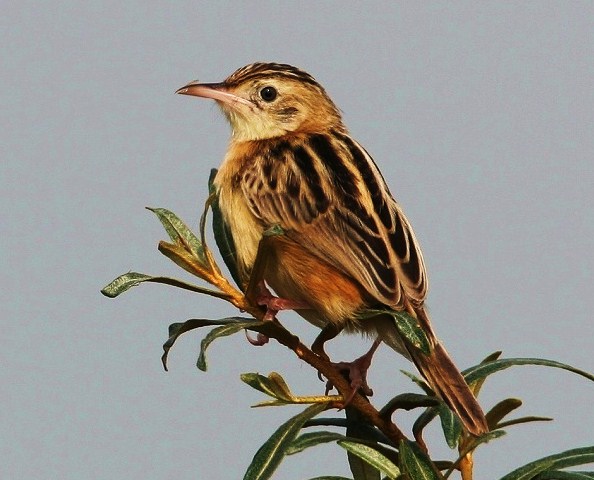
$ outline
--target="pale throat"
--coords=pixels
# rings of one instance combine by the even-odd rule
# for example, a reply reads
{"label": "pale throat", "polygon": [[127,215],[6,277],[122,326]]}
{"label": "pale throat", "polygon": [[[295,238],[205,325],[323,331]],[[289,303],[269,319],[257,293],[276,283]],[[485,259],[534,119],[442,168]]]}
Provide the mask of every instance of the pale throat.
{"label": "pale throat", "polygon": [[285,125],[261,114],[249,112],[251,113],[245,116],[232,111],[226,111],[225,113],[232,129],[232,141],[249,141],[262,140],[284,135],[289,131]]}
{"label": "pale throat", "polygon": [[232,129],[232,136],[234,141],[250,141],[263,140],[285,135],[289,131],[280,125],[258,121],[250,122],[242,121],[231,125]]}

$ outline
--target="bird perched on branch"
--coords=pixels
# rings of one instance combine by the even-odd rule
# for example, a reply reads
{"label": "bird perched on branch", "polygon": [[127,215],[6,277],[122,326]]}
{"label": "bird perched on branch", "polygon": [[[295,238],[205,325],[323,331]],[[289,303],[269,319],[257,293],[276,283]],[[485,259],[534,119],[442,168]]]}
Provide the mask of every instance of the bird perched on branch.
{"label": "bird perched on branch", "polygon": [[[223,218],[235,244],[239,274],[246,288],[252,277],[264,231],[279,226],[283,233],[267,243],[266,260],[260,263],[259,300],[273,312],[289,307],[331,336],[343,329],[371,334],[413,361],[430,386],[458,416],[469,432],[478,435],[488,430],[484,414],[463,378],[434,334],[424,304],[427,293],[427,276],[422,254],[411,225],[392,196],[378,168],[367,151],[352,138],[342,121],[340,112],[319,83],[309,74],[290,65],[273,63],[253,63],[237,70],[221,83],[191,83],[179,89],[177,93],[215,99],[233,128],[227,153],[214,181]],[[424,353],[401,337],[391,316],[363,317],[360,313],[373,308],[386,308],[406,312],[415,317],[430,342],[430,354]],[[278,297],[268,294],[264,282],[272,288]]]}

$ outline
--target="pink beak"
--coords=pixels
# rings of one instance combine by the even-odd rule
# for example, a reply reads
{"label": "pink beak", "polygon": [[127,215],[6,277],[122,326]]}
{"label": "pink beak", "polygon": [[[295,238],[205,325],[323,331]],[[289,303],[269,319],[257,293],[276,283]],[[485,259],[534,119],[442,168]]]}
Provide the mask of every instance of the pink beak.
{"label": "pink beak", "polygon": [[246,99],[229,92],[225,84],[223,83],[199,83],[198,81],[194,81],[177,90],[175,93],[213,99],[219,102],[223,102],[232,106],[239,104],[253,108],[254,104]]}

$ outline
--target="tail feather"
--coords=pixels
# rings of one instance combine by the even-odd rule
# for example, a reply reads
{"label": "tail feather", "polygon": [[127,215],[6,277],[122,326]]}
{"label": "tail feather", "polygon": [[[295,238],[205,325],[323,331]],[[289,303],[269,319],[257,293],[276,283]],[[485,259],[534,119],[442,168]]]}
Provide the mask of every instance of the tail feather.
{"label": "tail feather", "polygon": [[487,421],[481,408],[463,377],[448,355],[446,351],[440,343],[436,343],[430,355],[427,355],[410,347],[409,352],[416,367],[434,391],[452,410],[460,419],[468,432],[477,436],[488,431]]}
{"label": "tail feather", "polygon": [[468,432],[477,436],[489,431],[485,415],[462,375],[452,361],[447,352],[437,339],[433,331],[427,314],[424,308],[420,307],[409,312],[417,317],[432,346],[431,354],[427,355],[406,342],[399,334],[394,324],[393,319],[389,320],[387,316],[378,319],[375,323],[378,335],[385,343],[398,352],[411,359],[421,374],[433,390],[449,407],[460,419]]}

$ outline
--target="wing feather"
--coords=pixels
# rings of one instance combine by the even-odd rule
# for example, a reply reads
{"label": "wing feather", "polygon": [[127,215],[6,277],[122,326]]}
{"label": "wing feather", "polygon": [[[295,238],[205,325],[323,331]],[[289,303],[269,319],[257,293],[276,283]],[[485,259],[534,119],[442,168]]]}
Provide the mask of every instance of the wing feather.
{"label": "wing feather", "polygon": [[409,222],[390,193],[377,167],[367,152],[346,134],[337,131],[330,134],[317,134],[281,140],[266,149],[244,172],[243,192],[255,216],[267,227],[278,225],[284,229],[287,235],[304,248],[358,281],[369,294],[383,304],[402,308],[405,302],[420,305],[427,295],[427,276],[421,251]]}

